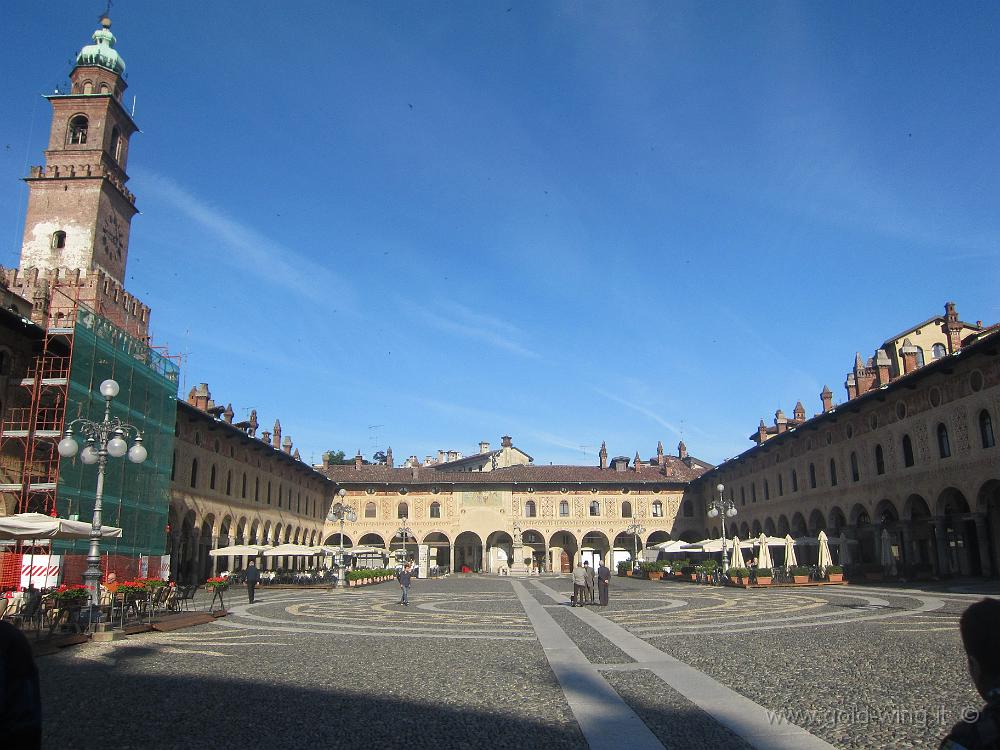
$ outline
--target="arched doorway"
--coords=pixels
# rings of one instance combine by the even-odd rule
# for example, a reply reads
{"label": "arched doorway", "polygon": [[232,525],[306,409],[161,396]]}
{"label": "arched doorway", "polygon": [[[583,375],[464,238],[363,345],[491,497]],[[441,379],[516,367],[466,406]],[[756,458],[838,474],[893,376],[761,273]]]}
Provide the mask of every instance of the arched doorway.
{"label": "arched doorway", "polygon": [[534,565],[538,571],[542,571],[546,570],[546,548],[544,536],[537,530],[532,529],[523,531],[522,540],[524,547],[525,557],[530,557]]}
{"label": "arched doorway", "polygon": [[457,536],[455,542],[455,570],[463,572],[482,572],[483,554],[483,545],[481,537],[474,532],[466,531]]}
{"label": "arched doorway", "polygon": [[549,540],[550,569],[566,573],[571,572],[576,562],[578,547],[576,536],[571,532],[563,530],[553,533]]}
{"label": "arched doorway", "polygon": [[497,574],[503,567],[510,568],[513,564],[513,538],[505,531],[493,531],[486,539],[485,572]]}
{"label": "arched doorway", "polygon": [[198,564],[198,569],[196,579],[197,584],[202,582],[211,576],[214,560],[209,554],[213,546],[213,540],[215,521],[215,515],[209,514],[202,523],[199,539]]}
{"label": "arched doorway", "polygon": [[361,536],[359,540],[359,546],[364,547],[376,547],[385,548],[386,546],[384,539],[381,535],[374,533],[368,533]]}
{"label": "arched doorway", "polygon": [[449,538],[443,533],[439,532],[431,532],[424,537],[423,544],[428,547],[428,565],[431,567],[437,567],[443,570],[450,570],[451,559],[450,558],[450,551],[451,547]]}
{"label": "arched doorway", "polygon": [[942,567],[943,573],[978,576],[983,572],[980,553],[980,542],[969,504],[962,492],[956,488],[950,486],[940,494],[937,502],[938,518],[935,524],[938,550],[946,562]]}
{"label": "arched doorway", "polygon": [[980,489],[978,493],[976,524],[982,547],[985,553],[984,575],[1000,576],[1000,480],[988,480]]}
{"label": "arched doorway", "polygon": [[642,552],[644,548],[643,542],[641,537],[627,532],[621,532],[615,537],[612,552],[612,556],[609,562],[609,568],[614,571],[618,564],[623,561],[637,560],[642,561]]}
{"label": "arched doorway", "polygon": [[580,551],[580,563],[589,562],[590,566],[595,569],[604,561],[610,561],[609,554],[611,550],[611,546],[608,538],[603,532],[597,531],[590,531],[585,534],[582,541]]}
{"label": "arched doorway", "polygon": [[764,533],[769,536],[775,536],[776,530],[775,524],[773,520],[769,517],[765,519],[764,526]]}
{"label": "arched doorway", "polygon": [[418,553],[418,544],[416,539],[413,535],[409,535],[404,538],[398,532],[390,539],[389,546],[390,554],[397,562],[402,563],[409,562],[413,563],[417,561]]}
{"label": "arched doorway", "polygon": [[777,535],[783,537],[790,534],[790,525],[787,517],[783,514],[781,514],[778,519],[777,526]]}

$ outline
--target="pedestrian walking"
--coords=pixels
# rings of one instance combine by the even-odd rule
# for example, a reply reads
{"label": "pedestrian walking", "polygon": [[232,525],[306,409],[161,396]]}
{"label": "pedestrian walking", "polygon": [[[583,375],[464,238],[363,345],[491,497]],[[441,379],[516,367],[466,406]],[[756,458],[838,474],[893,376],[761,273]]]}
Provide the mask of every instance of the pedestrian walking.
{"label": "pedestrian walking", "polygon": [[584,563],[586,587],[586,603],[593,604],[595,599],[594,595],[595,585],[595,576],[593,568],[589,565],[589,561],[585,561]]}
{"label": "pedestrian walking", "polygon": [[411,564],[407,562],[397,576],[401,589],[401,599],[399,604],[405,606],[409,606],[409,591],[413,575],[411,571]]}
{"label": "pedestrian walking", "polygon": [[985,598],[967,608],[960,619],[960,632],[967,657],[969,673],[977,690],[986,701],[986,705],[980,710],[969,707],[962,709],[961,721],[956,724],[940,746],[941,750],[994,750],[1000,747],[1000,599]]}
{"label": "pedestrian walking", "polygon": [[254,560],[250,560],[248,567],[245,572],[245,579],[249,603],[253,605],[255,598],[255,588],[260,579],[260,571],[256,568]]}
{"label": "pedestrian walking", "polygon": [[584,566],[576,566],[572,572],[572,578],[574,586],[574,591],[571,606],[583,606],[584,601],[586,594],[586,572]]}
{"label": "pedestrian walking", "polygon": [[600,606],[607,606],[609,599],[609,588],[611,571],[602,560],[596,574]]}

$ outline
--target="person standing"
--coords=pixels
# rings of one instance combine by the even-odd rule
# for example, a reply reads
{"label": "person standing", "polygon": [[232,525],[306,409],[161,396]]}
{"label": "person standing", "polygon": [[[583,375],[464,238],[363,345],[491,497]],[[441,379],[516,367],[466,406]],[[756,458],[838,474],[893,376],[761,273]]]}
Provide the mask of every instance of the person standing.
{"label": "person standing", "polygon": [[1000,599],[986,598],[967,607],[960,620],[960,633],[967,657],[969,673],[977,690],[987,703],[978,711],[970,706],[962,709],[961,721],[956,724],[940,744],[940,750],[995,750],[1000,747]]}
{"label": "person standing", "polygon": [[255,598],[255,588],[260,579],[260,571],[256,568],[254,560],[250,560],[248,567],[245,572],[245,579],[249,603],[253,605]]}
{"label": "person standing", "polygon": [[586,571],[584,566],[577,565],[572,572],[572,578],[574,586],[574,592],[571,606],[583,606],[584,601],[586,594]]}
{"label": "person standing", "polygon": [[410,563],[406,563],[401,571],[399,572],[397,577],[401,588],[401,599],[399,603],[404,606],[409,606],[409,590],[412,578],[411,565]]}
{"label": "person standing", "polygon": [[594,595],[595,585],[595,576],[593,568],[589,565],[589,561],[585,561],[584,564],[586,584],[586,603],[593,604],[595,599]]}
{"label": "person standing", "polygon": [[607,606],[609,599],[609,588],[611,572],[604,562],[602,561],[597,571],[597,582],[600,606]]}

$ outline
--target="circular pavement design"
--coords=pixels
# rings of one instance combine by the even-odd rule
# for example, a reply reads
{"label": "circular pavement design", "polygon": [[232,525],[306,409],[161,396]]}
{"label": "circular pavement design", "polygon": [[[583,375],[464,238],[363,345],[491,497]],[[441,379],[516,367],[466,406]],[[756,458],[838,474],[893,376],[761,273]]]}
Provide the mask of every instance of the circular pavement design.
{"label": "circular pavement design", "polygon": [[231,616],[217,620],[217,624],[232,628],[291,632],[328,633],[398,637],[454,638],[500,640],[535,640],[534,630],[511,592],[439,593],[421,592],[419,596],[411,596],[411,606],[405,607],[398,604],[398,595],[385,592],[304,594],[300,592],[270,596],[264,601],[252,605],[242,604],[230,608]]}

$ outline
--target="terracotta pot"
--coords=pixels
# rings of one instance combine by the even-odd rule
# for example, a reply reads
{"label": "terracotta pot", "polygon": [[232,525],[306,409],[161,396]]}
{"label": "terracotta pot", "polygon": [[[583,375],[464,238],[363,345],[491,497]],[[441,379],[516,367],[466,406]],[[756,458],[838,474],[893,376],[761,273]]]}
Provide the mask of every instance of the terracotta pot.
{"label": "terracotta pot", "polygon": [[697,574],[691,573],[693,574],[688,574],[689,576],[689,580],[693,582],[697,582],[698,576],[697,578]]}
{"label": "terracotta pot", "polygon": [[730,585],[739,586],[744,586],[744,581],[741,576],[735,576],[730,578]]}
{"label": "terracotta pot", "polygon": [[772,581],[772,577],[758,577],[757,580],[758,585],[770,585]]}
{"label": "terracotta pot", "polygon": [[634,573],[634,571],[632,570],[626,570],[626,571],[625,575],[628,577],[633,577]]}
{"label": "terracotta pot", "polygon": [[794,584],[803,584],[808,583],[810,579],[809,575],[796,575],[792,576]]}
{"label": "terracotta pot", "polygon": [[650,580],[660,580],[663,575],[661,571],[650,571],[647,575]]}
{"label": "terracotta pot", "polygon": [[827,573],[827,580],[830,582],[843,582],[843,573]]}

